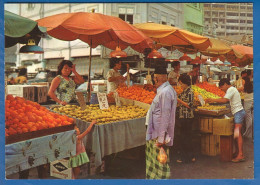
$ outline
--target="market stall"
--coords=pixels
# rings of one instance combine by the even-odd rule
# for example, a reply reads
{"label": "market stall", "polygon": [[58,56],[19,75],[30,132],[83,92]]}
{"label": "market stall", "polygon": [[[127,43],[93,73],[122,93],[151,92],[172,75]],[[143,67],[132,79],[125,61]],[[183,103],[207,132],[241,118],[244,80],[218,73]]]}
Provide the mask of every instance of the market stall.
{"label": "market stall", "polygon": [[10,175],[28,169],[57,160],[72,156],[76,154],[76,137],[74,127],[74,120],[66,116],[51,112],[49,110],[35,102],[30,101],[18,96],[14,97],[11,95],[7,95],[5,102],[5,143],[6,175]]}

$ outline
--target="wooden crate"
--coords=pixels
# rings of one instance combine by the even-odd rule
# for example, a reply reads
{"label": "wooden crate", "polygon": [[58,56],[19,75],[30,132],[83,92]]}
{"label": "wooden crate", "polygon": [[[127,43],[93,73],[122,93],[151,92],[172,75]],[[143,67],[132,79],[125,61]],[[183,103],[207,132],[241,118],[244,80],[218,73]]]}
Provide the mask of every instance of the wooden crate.
{"label": "wooden crate", "polygon": [[233,150],[233,137],[232,135],[230,136],[220,136],[220,161],[227,162],[232,160]]}
{"label": "wooden crate", "polygon": [[233,122],[233,118],[229,119],[213,119],[213,134],[216,135],[224,135],[228,136],[233,134],[234,123]]}
{"label": "wooden crate", "polygon": [[35,96],[33,97],[35,97],[34,101],[38,103],[48,102],[47,101],[47,94],[48,88],[49,87],[40,85],[36,85],[34,86],[35,90],[34,88],[35,92],[34,91]]}
{"label": "wooden crate", "polygon": [[197,110],[198,114],[212,116],[222,116],[226,114],[230,113],[230,109],[226,108],[227,109],[217,110],[213,110],[199,109]]}
{"label": "wooden crate", "polygon": [[199,118],[200,130],[202,133],[212,133],[213,131],[213,118],[207,117],[202,117],[204,118]]}
{"label": "wooden crate", "polygon": [[119,100],[120,98],[121,105],[134,105],[134,100],[124,98],[120,97]]}
{"label": "wooden crate", "polygon": [[138,101],[134,100],[134,105],[138,106],[146,110],[149,110],[151,105],[149,104]]}
{"label": "wooden crate", "polygon": [[220,136],[211,134],[202,134],[201,137],[201,152],[203,155],[214,156],[218,155],[220,152]]}

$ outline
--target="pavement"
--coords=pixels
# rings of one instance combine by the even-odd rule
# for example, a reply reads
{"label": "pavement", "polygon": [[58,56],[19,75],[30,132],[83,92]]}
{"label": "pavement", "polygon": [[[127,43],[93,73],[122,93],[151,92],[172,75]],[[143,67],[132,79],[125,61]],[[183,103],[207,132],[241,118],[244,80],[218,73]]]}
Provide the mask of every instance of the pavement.
{"label": "pavement", "polygon": [[[170,155],[171,163],[170,161],[171,173],[172,171],[171,179],[254,179],[254,145],[252,139],[244,139],[244,154],[246,157],[246,161],[238,163],[228,162],[220,162],[220,155],[214,156],[210,156],[202,155],[199,151],[195,163],[176,163],[176,153],[173,149]],[[128,150],[115,154],[106,157],[105,164],[105,172],[93,175],[90,175],[87,170],[88,170],[87,166],[83,166],[79,179],[145,179],[145,163],[144,146],[142,146],[137,148]],[[36,168],[30,169],[29,179],[38,179],[38,176]],[[13,179],[17,179],[19,174],[14,174],[7,178]],[[47,174],[47,179],[57,179]]]}

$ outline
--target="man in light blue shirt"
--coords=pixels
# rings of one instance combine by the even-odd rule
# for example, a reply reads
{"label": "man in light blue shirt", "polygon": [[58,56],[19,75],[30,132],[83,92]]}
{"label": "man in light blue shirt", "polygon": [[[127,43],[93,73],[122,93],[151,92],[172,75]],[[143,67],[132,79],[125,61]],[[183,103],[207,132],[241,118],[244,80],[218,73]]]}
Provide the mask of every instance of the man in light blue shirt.
{"label": "man in light blue shirt", "polygon": [[[172,87],[167,80],[167,72],[165,68],[156,68],[155,71],[154,78],[155,84],[157,88],[157,93],[148,112],[147,119],[148,117],[148,124],[146,136],[146,179],[166,179],[170,177],[169,156],[169,146],[173,145],[174,134],[175,120],[175,116],[177,101],[177,95],[175,91]],[[167,154],[168,158],[165,163],[160,163],[157,159],[159,152],[161,147],[163,147]]]}

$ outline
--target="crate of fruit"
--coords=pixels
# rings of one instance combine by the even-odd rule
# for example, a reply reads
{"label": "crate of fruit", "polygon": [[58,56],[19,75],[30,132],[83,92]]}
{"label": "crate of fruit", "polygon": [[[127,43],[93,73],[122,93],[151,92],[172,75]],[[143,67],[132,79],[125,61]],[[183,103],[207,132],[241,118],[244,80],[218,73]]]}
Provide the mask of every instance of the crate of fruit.
{"label": "crate of fruit", "polygon": [[196,110],[195,110],[198,114],[205,115],[216,116],[220,116],[230,113],[230,109],[223,105],[222,106],[212,105],[205,105],[203,106],[198,106]]}

